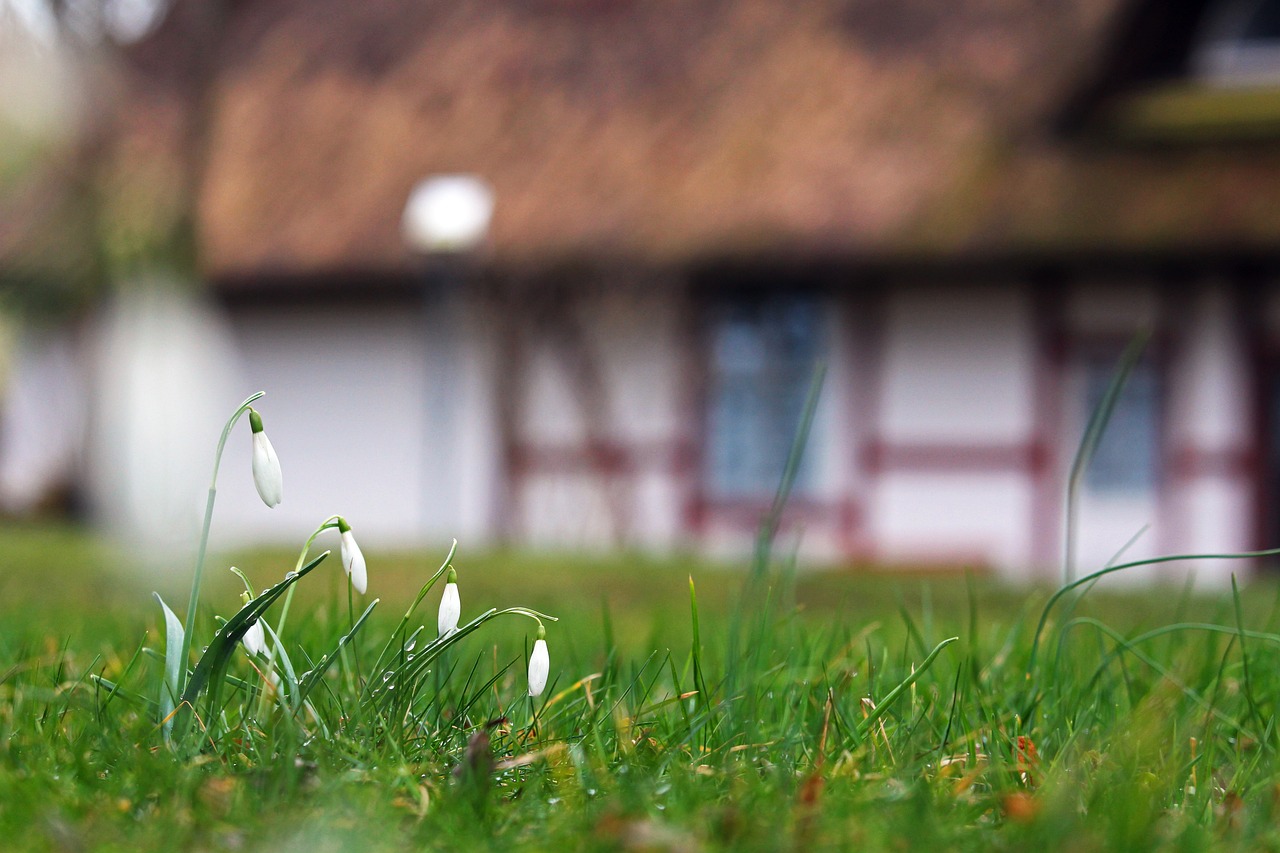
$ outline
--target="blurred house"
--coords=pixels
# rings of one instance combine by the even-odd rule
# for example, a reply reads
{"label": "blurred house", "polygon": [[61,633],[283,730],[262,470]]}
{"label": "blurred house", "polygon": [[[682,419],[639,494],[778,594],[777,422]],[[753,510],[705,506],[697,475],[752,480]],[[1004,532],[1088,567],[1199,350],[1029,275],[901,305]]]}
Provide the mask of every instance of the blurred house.
{"label": "blurred house", "polygon": [[[218,524],[241,535],[297,538],[334,510],[383,541],[505,540],[546,546],[743,549],[774,493],[816,361],[828,371],[809,447],[785,515],[786,532],[814,559],[984,565],[1020,575],[1055,572],[1062,557],[1065,477],[1088,415],[1102,397],[1121,349],[1141,330],[1153,335],[1081,487],[1079,563],[1098,568],[1142,531],[1128,554],[1238,550],[1280,542],[1280,1],[816,0],[798,5],[758,0],[496,0],[449,3],[238,0],[217,5],[226,15],[211,25],[180,1],[157,31],[124,53],[130,92],[113,150],[132,175],[160,173],[194,149],[200,270],[227,316],[247,391],[268,390],[262,409],[286,470],[286,502],[271,514],[253,502],[248,485],[226,474]],[[401,217],[413,187],[437,174],[477,175],[494,193],[493,221],[483,244],[463,252],[422,254],[406,241]]]}

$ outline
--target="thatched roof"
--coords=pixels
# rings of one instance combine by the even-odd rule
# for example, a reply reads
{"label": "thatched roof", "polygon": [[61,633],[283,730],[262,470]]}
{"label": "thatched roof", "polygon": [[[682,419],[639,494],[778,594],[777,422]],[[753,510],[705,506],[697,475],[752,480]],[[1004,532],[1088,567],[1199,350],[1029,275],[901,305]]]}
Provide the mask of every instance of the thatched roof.
{"label": "thatched roof", "polygon": [[[655,263],[762,256],[929,257],[1024,251],[1159,250],[1168,247],[1268,246],[1280,242],[1280,149],[1193,143],[1153,147],[1062,134],[1058,118],[1100,68],[1133,6],[1123,0],[812,0],[800,4],[764,0],[456,0],[448,3],[419,0],[237,0],[218,43],[198,229],[207,274],[225,280],[352,271],[395,272],[412,263],[398,231],[402,206],[413,183],[432,173],[464,171],[483,175],[497,190],[491,249],[498,260],[520,265],[583,257],[620,257]],[[144,93],[157,102],[180,51],[164,45],[165,29],[132,52]]]}
{"label": "thatched roof", "polygon": [[397,222],[413,182],[435,172],[467,171],[483,175],[497,190],[492,246],[500,257],[535,260],[567,254],[611,254],[666,261],[719,253],[851,251],[959,245],[1015,228],[1005,193],[1035,193],[1031,205],[1073,207],[1074,199],[1051,200],[1055,167],[1036,152],[1016,175],[1000,175],[1013,138],[1034,147],[1038,126],[1079,72],[1079,53],[1061,46],[1094,42],[1105,4],[846,0],[793,4],[762,0],[682,0],[598,3],[581,0],[350,3],[343,0],[249,4],[233,21],[224,60],[202,218],[206,255],[217,272],[385,267],[406,261]]}

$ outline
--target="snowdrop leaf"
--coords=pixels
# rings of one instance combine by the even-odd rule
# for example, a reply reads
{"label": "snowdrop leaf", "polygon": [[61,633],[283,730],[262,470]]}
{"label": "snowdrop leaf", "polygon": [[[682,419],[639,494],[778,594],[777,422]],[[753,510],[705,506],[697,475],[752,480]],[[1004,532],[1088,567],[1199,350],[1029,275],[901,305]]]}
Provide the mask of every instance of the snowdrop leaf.
{"label": "snowdrop leaf", "polygon": [[282,581],[268,589],[246,604],[218,630],[196,666],[182,696],[182,701],[193,707],[197,696],[208,686],[211,706],[217,707],[217,696],[232,654],[252,623],[263,616],[268,608],[295,583],[311,571],[331,553],[325,551],[296,572],[289,572]]}
{"label": "snowdrop leaf", "polygon": [[171,732],[173,723],[172,716],[180,689],[180,679],[187,662],[181,659],[185,640],[185,633],[182,623],[157,592],[152,594],[163,609],[165,621],[166,642],[165,649],[164,678],[161,688],[159,705],[161,718],[166,739]]}

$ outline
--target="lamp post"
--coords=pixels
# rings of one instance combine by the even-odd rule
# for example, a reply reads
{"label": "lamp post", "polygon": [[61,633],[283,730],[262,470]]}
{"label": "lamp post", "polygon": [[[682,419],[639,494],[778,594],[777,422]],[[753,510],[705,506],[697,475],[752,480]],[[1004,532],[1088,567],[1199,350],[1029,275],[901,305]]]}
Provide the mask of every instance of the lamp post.
{"label": "lamp post", "polygon": [[475,368],[474,342],[465,334],[466,318],[464,288],[469,269],[487,239],[494,206],[494,190],[481,178],[467,173],[431,176],[418,183],[408,195],[401,221],[402,240],[423,262],[424,410],[422,508],[424,528],[430,533],[459,536],[484,534],[486,466],[493,463],[474,422],[478,413],[490,408],[478,396],[486,393],[480,382],[467,382],[467,374]]}
{"label": "lamp post", "polygon": [[482,245],[487,236],[494,207],[493,189],[480,177],[468,174],[435,175],[419,182],[408,195],[402,218],[402,236],[409,248],[424,255],[457,255],[471,252]]}

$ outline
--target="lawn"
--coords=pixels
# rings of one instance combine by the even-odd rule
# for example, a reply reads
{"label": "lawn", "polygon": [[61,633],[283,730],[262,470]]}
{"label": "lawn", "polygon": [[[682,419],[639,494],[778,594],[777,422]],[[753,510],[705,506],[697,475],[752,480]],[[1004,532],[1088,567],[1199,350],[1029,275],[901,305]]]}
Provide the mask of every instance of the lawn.
{"label": "lawn", "polygon": [[[283,642],[297,669],[317,669],[373,598],[381,602],[301,700],[290,679],[234,646],[219,696],[199,695],[186,738],[171,715],[168,737],[154,703],[163,694],[165,625],[152,588],[182,615],[192,557],[178,554],[161,573],[73,528],[11,525],[0,536],[0,829],[7,849],[401,850],[411,848],[663,850],[760,849],[1266,849],[1280,847],[1277,700],[1280,695],[1280,602],[1271,584],[1205,597],[1174,589],[1116,592],[1107,578],[1083,597],[1062,596],[1036,634],[1052,589],[1011,589],[982,576],[898,574],[846,569],[792,576],[783,562],[764,568],[623,553],[591,558],[459,550],[455,557],[464,623],[491,607],[524,606],[559,618],[545,623],[551,667],[548,687],[534,700],[527,695],[525,666],[537,624],[519,614],[490,620],[430,658],[443,579],[431,588],[404,630],[400,619],[447,553],[367,553],[369,595],[349,600],[333,532],[316,540],[336,553],[298,581]],[[210,556],[191,662],[241,605],[237,564],[260,592],[295,566],[296,553],[277,551]],[[277,625],[281,599],[263,619]]]}

